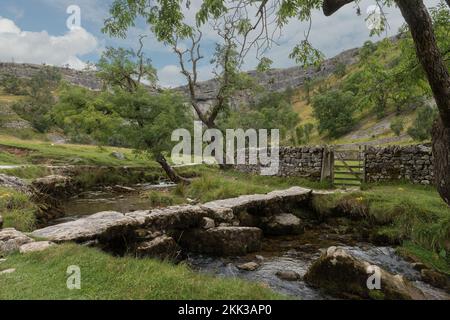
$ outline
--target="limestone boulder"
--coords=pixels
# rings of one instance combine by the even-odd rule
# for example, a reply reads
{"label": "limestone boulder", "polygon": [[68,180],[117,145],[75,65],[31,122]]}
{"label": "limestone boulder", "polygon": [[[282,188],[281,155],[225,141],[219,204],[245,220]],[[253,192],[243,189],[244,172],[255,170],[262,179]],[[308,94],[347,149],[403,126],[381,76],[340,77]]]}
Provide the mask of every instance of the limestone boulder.
{"label": "limestone boulder", "polygon": [[115,158],[122,161],[126,159],[125,155],[123,153],[116,151],[115,151],[110,154],[110,155]]}
{"label": "limestone boulder", "polygon": [[421,277],[423,281],[428,283],[435,287],[443,289],[446,291],[450,293],[450,278],[449,276],[430,269],[422,269],[421,272]]}
{"label": "limestone boulder", "polygon": [[288,270],[283,270],[285,271],[278,271],[276,274],[277,277],[283,280],[288,281],[297,281],[301,279],[301,277],[297,272]]}
{"label": "limestone boulder", "polygon": [[94,240],[105,240],[116,239],[125,236],[137,227],[137,221],[118,212],[110,212],[102,212],[74,221],[52,226],[37,230],[31,233],[32,236],[41,238],[58,243],[70,241],[78,242],[79,243]]}
{"label": "limestone boulder", "polygon": [[272,235],[292,235],[299,234],[303,232],[304,226],[302,220],[294,215],[287,213],[276,215],[266,218],[262,219],[262,228],[265,234]]}
{"label": "limestone boulder", "polygon": [[137,256],[142,257],[148,257],[155,258],[163,260],[171,259],[175,259],[179,254],[181,250],[173,238],[166,235],[161,236],[156,238],[152,240],[141,243],[137,246],[136,251]]}
{"label": "limestone boulder", "polygon": [[21,246],[20,245],[19,252],[23,254],[29,253],[45,251],[46,250],[52,246],[56,245],[55,244],[49,241],[36,241],[38,242],[33,242],[25,244]]}
{"label": "limestone boulder", "polygon": [[258,263],[254,262],[248,262],[243,264],[237,265],[237,268],[244,271],[253,271],[257,270],[260,266]]}
{"label": "limestone boulder", "polygon": [[204,210],[198,206],[192,206],[188,205],[186,206],[176,206],[152,210],[150,211],[139,211],[128,213],[125,216],[134,220],[141,226],[149,230],[182,230],[192,228],[200,227],[203,218],[206,214]]}
{"label": "limestone boulder", "polygon": [[8,228],[0,230],[0,255],[16,251],[23,245],[33,242],[34,240],[21,232],[16,230],[12,228]]}
{"label": "limestone boulder", "polygon": [[180,245],[191,251],[200,253],[225,256],[240,255],[244,255],[251,252],[256,252],[261,248],[262,230],[258,228],[246,227],[217,227],[208,230],[200,229],[195,229],[184,232],[180,239]]}
{"label": "limestone boulder", "polygon": [[[343,248],[335,247],[330,247],[318,260],[313,263],[304,277],[305,281],[312,286],[320,288],[329,294],[340,298],[353,299],[376,299],[399,300],[421,300],[425,299],[423,292],[414,286],[402,276],[392,274],[379,267],[376,268],[366,261],[354,257]],[[378,274],[380,277],[380,289],[370,289],[370,277]]]}
{"label": "limestone boulder", "polygon": [[309,199],[311,195],[312,190],[299,187],[293,187],[289,189],[271,192],[267,194],[244,195],[239,197],[214,201],[203,204],[201,207],[206,210],[210,217],[219,222],[231,222],[237,218],[241,212],[247,212],[253,215],[260,216],[270,215],[275,210],[280,210],[291,206]]}
{"label": "limestone boulder", "polygon": [[0,174],[0,187],[4,187],[11,188],[15,190],[26,194],[30,194],[30,190],[29,186],[25,181],[21,179],[16,177],[3,174]]}

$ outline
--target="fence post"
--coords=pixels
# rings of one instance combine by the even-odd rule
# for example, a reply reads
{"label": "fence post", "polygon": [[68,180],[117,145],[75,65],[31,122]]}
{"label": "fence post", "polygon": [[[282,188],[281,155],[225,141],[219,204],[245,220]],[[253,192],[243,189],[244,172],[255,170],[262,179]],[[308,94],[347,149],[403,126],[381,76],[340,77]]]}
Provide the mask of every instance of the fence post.
{"label": "fence post", "polygon": [[334,174],[333,175],[334,169],[334,154],[333,149],[328,147],[329,146],[325,146],[323,150],[322,163],[321,178],[321,182],[328,181],[329,181],[333,182],[333,178]]}

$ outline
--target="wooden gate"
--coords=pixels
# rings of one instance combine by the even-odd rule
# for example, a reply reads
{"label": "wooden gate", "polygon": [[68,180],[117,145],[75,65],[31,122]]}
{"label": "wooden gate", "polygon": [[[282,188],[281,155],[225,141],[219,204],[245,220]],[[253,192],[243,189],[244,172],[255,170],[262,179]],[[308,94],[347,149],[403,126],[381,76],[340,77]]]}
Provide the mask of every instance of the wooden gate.
{"label": "wooden gate", "polygon": [[334,186],[353,187],[358,187],[365,181],[364,160],[364,149],[362,146],[358,146],[352,147],[347,146],[345,147],[336,147],[334,151],[334,159],[333,182]]}

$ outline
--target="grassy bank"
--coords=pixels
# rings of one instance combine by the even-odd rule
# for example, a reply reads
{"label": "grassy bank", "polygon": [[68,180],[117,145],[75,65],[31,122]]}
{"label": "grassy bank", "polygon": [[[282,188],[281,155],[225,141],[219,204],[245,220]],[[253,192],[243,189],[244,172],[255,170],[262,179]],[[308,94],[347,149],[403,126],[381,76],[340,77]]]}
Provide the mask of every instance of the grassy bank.
{"label": "grassy bank", "polygon": [[185,203],[188,198],[196,202],[204,203],[209,201],[236,197],[249,194],[262,194],[281,189],[286,189],[295,186],[301,186],[306,188],[323,189],[331,188],[330,184],[311,181],[307,179],[296,177],[273,177],[247,174],[231,170],[221,171],[215,167],[205,166],[193,167],[180,168],[178,171],[185,176],[191,176],[195,177],[190,185],[180,185],[175,188],[168,191],[148,191],[145,196],[153,200],[155,206],[165,206]]}
{"label": "grassy bank", "polygon": [[10,188],[0,187],[0,214],[4,220],[4,228],[12,227],[22,231],[32,231],[36,224],[36,214],[38,210],[37,206],[30,200],[28,196]]}
{"label": "grassy bank", "polygon": [[434,188],[430,187],[406,184],[366,186],[364,191],[347,194],[339,194],[318,198],[314,202],[314,206],[319,213],[325,216],[343,213],[352,218],[361,221],[361,226],[370,228],[373,232],[370,236],[372,241],[391,244],[400,244],[402,253],[409,253],[424,262],[429,264],[443,272],[450,274],[450,209],[442,200]]}
{"label": "grassy bank", "polygon": [[[157,165],[153,162],[148,160],[145,156],[137,154],[130,149],[110,147],[102,147],[86,145],[68,144],[54,144],[50,142],[38,140],[23,140],[7,135],[0,135],[0,165],[35,164],[59,165],[64,164],[91,165],[120,166],[141,166]],[[111,155],[112,152],[120,152],[125,156],[125,160],[120,160]]]}
{"label": "grassy bank", "polygon": [[[276,299],[281,297],[262,285],[234,279],[223,279],[195,273],[184,265],[174,265],[149,259],[137,259],[130,257],[120,258],[111,256],[96,249],[73,245],[62,245],[44,252],[25,255],[16,254],[8,257],[6,262],[0,265],[0,269],[15,268],[17,272],[7,275],[1,275],[0,280],[0,300],[7,299],[176,299]],[[67,267],[75,264],[81,268],[81,290],[68,290],[66,286],[67,276]]]}

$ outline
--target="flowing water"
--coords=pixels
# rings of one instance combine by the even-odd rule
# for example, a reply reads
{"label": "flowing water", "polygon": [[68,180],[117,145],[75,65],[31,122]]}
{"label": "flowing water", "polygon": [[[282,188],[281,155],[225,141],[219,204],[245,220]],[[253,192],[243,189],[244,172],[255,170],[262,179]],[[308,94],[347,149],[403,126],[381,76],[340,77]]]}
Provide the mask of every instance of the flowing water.
{"label": "flowing water", "polygon": [[[309,286],[304,281],[287,281],[281,279],[275,274],[279,271],[293,271],[303,277],[313,262],[330,246],[340,246],[345,248],[353,255],[381,267],[394,274],[401,274],[411,281],[424,292],[429,299],[450,299],[449,295],[420,281],[420,273],[413,268],[411,264],[395,254],[395,250],[390,247],[377,247],[371,244],[358,242],[349,234],[336,233],[333,229],[321,225],[307,230],[304,234],[297,236],[290,236],[265,238],[260,252],[242,257],[232,257],[224,258],[189,254],[186,262],[195,270],[221,277],[234,277],[263,284],[282,294],[303,300],[330,299],[332,298]],[[163,183],[156,185],[145,184],[134,186],[132,191],[123,194],[112,188],[108,188],[84,193],[67,201],[62,208],[66,216],[51,223],[56,224],[76,220],[83,216],[105,211],[129,212],[139,210],[147,210],[151,208],[152,204],[148,197],[143,197],[140,191],[156,189],[163,191],[174,186]],[[236,266],[252,261],[257,261],[261,266],[255,271],[242,271]]]}
{"label": "flowing water", "polygon": [[[294,237],[284,237],[265,239],[262,251],[245,257],[225,258],[210,257],[199,255],[191,255],[187,261],[195,270],[223,277],[235,277],[267,285],[275,291],[291,297],[306,300],[332,299],[332,297],[323,294],[320,290],[310,287],[303,281],[288,281],[279,278],[276,273],[280,271],[293,271],[303,277],[313,262],[320,257],[322,252],[331,246],[340,246],[356,257],[377,265],[394,274],[401,274],[414,283],[415,286],[422,290],[428,299],[450,299],[450,296],[443,291],[432,287],[420,280],[420,273],[413,269],[412,265],[397,255],[392,247],[376,247],[370,244],[354,242],[345,237],[333,236],[310,230],[303,235]],[[250,261],[259,261],[260,267],[254,271],[241,271],[237,266]]]}
{"label": "flowing water", "polygon": [[113,211],[125,213],[141,210],[148,210],[154,206],[150,198],[142,195],[142,191],[157,190],[163,192],[177,185],[175,185],[164,181],[158,184],[140,184],[128,189],[120,186],[116,187],[112,187],[100,188],[97,190],[88,191],[75,196],[69,199],[63,203],[60,209],[64,214],[64,217],[53,220],[50,224],[53,225],[76,220],[84,216],[91,215],[99,212],[108,211]]}

